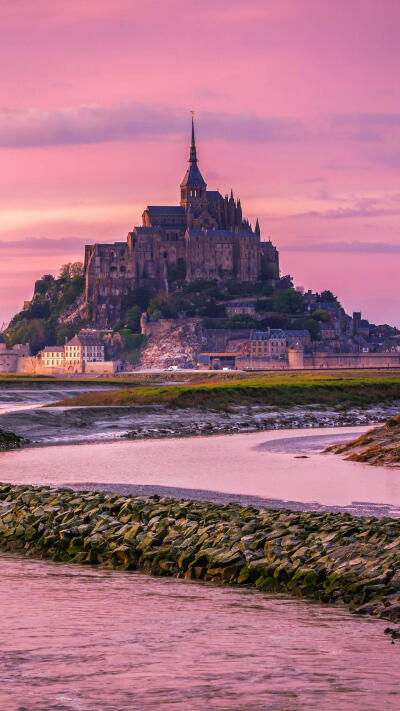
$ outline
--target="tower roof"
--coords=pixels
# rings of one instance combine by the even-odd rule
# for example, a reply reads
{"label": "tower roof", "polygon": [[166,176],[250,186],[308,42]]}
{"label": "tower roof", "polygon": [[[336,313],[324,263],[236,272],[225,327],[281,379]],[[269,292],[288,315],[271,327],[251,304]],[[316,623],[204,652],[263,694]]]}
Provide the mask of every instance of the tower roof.
{"label": "tower roof", "polygon": [[189,160],[189,166],[183,179],[181,183],[181,187],[189,186],[200,187],[206,187],[206,183],[203,178],[197,165],[197,153],[195,140],[194,121],[193,114],[192,116],[192,125],[191,140]]}

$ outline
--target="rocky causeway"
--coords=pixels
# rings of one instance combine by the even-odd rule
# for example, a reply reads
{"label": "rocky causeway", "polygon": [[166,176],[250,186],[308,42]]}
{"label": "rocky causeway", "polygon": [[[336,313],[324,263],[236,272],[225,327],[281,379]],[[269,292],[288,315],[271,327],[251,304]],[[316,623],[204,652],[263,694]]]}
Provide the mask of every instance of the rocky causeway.
{"label": "rocky causeway", "polygon": [[131,496],[95,491],[78,492],[68,489],[1,484],[0,489],[0,546],[4,550],[57,561],[127,570],[140,570],[155,575],[209,581],[221,584],[252,586],[263,592],[283,592],[325,603],[347,605],[353,612],[381,617],[396,623],[400,618],[400,521],[386,518],[356,517],[339,513],[262,509],[234,504],[220,504],[155,496]]}

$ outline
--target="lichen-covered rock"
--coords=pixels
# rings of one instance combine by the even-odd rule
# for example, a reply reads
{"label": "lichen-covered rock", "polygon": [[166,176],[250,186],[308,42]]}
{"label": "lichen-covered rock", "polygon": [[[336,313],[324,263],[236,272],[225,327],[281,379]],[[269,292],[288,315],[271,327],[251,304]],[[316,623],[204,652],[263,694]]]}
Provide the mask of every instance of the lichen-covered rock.
{"label": "lichen-covered rock", "polygon": [[139,569],[155,575],[251,586],[263,592],[284,592],[324,602],[347,604],[355,613],[376,615],[394,621],[400,621],[400,521],[368,517],[356,518],[346,514],[259,509],[232,504],[222,505],[200,501],[179,500],[159,497],[123,496],[101,492],[78,492],[70,490],[2,484],[0,488],[0,546],[5,550],[23,551],[28,555],[66,562],[127,570]]}
{"label": "lichen-covered rock", "polygon": [[387,420],[383,426],[376,427],[357,438],[343,444],[333,444],[324,451],[347,455],[345,459],[353,461],[363,462],[375,465],[400,466],[400,415]]}
{"label": "lichen-covered rock", "polygon": [[0,428],[0,451],[2,451],[19,448],[24,444],[29,441],[12,432],[6,431]]}

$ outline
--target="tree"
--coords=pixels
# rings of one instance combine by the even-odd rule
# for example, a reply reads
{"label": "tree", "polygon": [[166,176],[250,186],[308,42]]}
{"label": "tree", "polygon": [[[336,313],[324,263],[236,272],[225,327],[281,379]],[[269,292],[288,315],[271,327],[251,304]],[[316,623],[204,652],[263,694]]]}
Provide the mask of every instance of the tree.
{"label": "tree", "polygon": [[329,320],[329,315],[327,311],[323,309],[317,309],[311,314],[312,318],[317,320],[321,322],[328,322]]}
{"label": "tree", "polygon": [[334,303],[338,304],[339,303],[337,297],[329,290],[325,290],[321,292],[319,296],[319,300],[322,302],[329,303]]}
{"label": "tree", "polygon": [[258,322],[249,315],[247,314],[235,314],[226,322],[225,327],[235,329],[252,329],[257,328]]}
{"label": "tree", "polygon": [[38,294],[42,295],[49,291],[49,289],[55,284],[55,279],[53,275],[49,274],[45,274],[40,279],[35,282],[34,293],[35,295]]}
{"label": "tree", "polygon": [[140,308],[138,305],[134,305],[127,311],[125,321],[127,328],[133,333],[140,333],[141,328],[140,324],[141,314],[142,313]]}
{"label": "tree", "polygon": [[287,289],[285,290],[276,292],[273,298],[273,310],[280,313],[300,314],[304,312],[304,304],[302,296],[297,292],[292,289]]}
{"label": "tree", "polygon": [[61,280],[68,281],[75,277],[83,277],[83,263],[78,261],[79,262],[72,262],[62,265],[58,278]]}
{"label": "tree", "polygon": [[295,328],[300,329],[308,330],[313,341],[318,340],[320,332],[320,325],[318,321],[311,318],[303,318],[305,319],[300,319],[296,321]]}

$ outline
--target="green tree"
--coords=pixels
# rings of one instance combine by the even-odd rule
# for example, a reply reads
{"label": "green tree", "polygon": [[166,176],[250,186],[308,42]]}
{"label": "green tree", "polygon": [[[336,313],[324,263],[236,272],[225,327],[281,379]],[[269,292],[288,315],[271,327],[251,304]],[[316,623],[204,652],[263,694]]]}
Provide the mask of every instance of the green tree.
{"label": "green tree", "polygon": [[323,290],[319,295],[319,301],[327,303],[334,303],[339,304],[337,297],[329,290]]}
{"label": "green tree", "polygon": [[235,329],[252,329],[257,328],[258,324],[252,317],[246,314],[235,314],[226,322],[225,327]]}
{"label": "green tree", "polygon": [[72,262],[62,265],[58,279],[68,281],[75,277],[82,277],[84,272],[83,271],[83,263],[78,261],[76,262]]}
{"label": "green tree", "polygon": [[299,293],[292,289],[281,290],[276,292],[273,298],[273,310],[280,313],[300,314],[304,312],[304,304],[302,296]]}
{"label": "green tree", "polygon": [[317,309],[311,314],[312,318],[318,321],[323,322],[328,322],[329,320],[329,315],[326,310],[322,309]]}
{"label": "green tree", "polygon": [[127,311],[125,321],[127,328],[133,333],[140,333],[140,328],[141,310],[138,305],[134,305]]}

